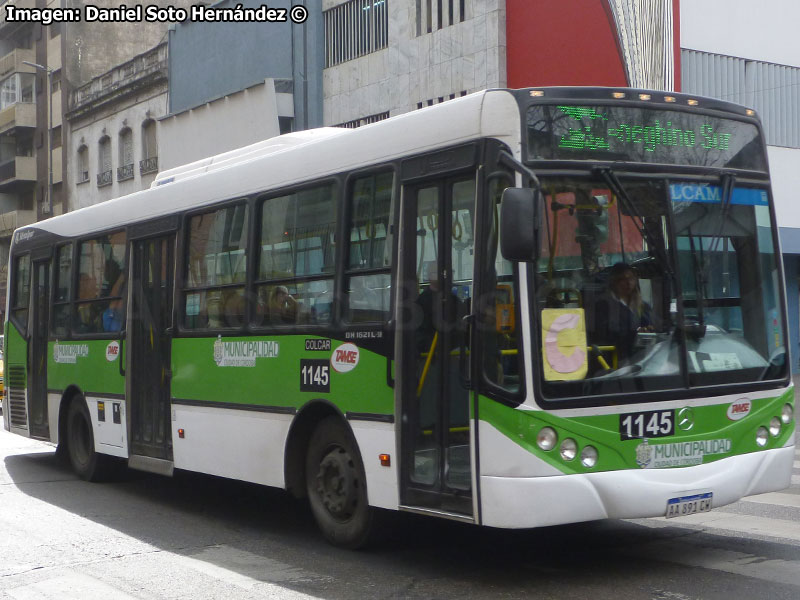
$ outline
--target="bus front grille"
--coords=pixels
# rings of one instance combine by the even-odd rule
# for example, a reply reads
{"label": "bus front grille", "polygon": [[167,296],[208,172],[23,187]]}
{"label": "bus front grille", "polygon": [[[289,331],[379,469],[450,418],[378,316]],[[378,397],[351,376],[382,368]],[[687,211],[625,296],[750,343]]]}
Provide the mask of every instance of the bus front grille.
{"label": "bus front grille", "polygon": [[26,385],[25,366],[9,365],[6,374],[7,394],[9,417],[11,426],[27,429],[26,390]]}

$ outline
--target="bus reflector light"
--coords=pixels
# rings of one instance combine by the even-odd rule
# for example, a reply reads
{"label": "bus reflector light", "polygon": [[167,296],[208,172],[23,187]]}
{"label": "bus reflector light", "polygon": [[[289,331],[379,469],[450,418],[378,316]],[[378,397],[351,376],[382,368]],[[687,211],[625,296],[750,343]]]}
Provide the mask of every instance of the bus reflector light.
{"label": "bus reflector light", "polygon": [[537,443],[540,448],[545,451],[553,450],[558,440],[558,436],[555,430],[549,427],[545,427],[541,429],[537,435]]}
{"label": "bus reflector light", "polygon": [[767,444],[769,433],[766,427],[761,426],[763,427],[759,427],[756,433],[756,442],[759,447],[763,447]]}
{"label": "bus reflector light", "polygon": [[530,92],[530,96],[533,97],[542,97],[545,95],[543,90],[531,90]]}
{"label": "bus reflector light", "polygon": [[676,101],[676,97],[672,96],[665,96],[664,99],[665,102],[670,103],[675,103]]}
{"label": "bus reflector light", "polygon": [[755,116],[755,111],[752,109],[746,109],[746,114],[749,116]]}
{"label": "bus reflector light", "polygon": [[699,101],[695,99],[690,99],[686,102],[691,106],[697,106],[699,105]]}
{"label": "bus reflector light", "polygon": [[783,407],[781,413],[781,419],[784,424],[789,424],[793,417],[793,409],[791,405],[787,403]]}
{"label": "bus reflector light", "polygon": [[574,459],[577,454],[577,446],[576,441],[570,438],[565,438],[561,444],[560,449],[560,454],[561,458],[565,461],[570,461]]}
{"label": "bus reflector light", "polygon": [[581,462],[584,467],[588,468],[592,468],[596,465],[598,457],[598,453],[596,449],[592,446],[585,446],[581,453]]}
{"label": "bus reflector light", "polygon": [[185,432],[183,428],[179,428],[178,431],[178,437],[182,439],[185,437]]}
{"label": "bus reflector light", "polygon": [[780,434],[781,428],[781,420],[777,417],[773,417],[770,422],[769,431],[771,436],[776,437]]}
{"label": "bus reflector light", "polygon": [[379,457],[381,466],[388,467],[392,466],[391,465],[391,459],[389,454],[380,454]]}
{"label": "bus reflector light", "polygon": [[651,99],[651,95],[649,94],[639,94],[639,99],[645,101],[649,100]]}
{"label": "bus reflector light", "polygon": [[612,95],[613,98],[617,99],[621,99],[625,98],[625,93],[621,92],[613,92]]}

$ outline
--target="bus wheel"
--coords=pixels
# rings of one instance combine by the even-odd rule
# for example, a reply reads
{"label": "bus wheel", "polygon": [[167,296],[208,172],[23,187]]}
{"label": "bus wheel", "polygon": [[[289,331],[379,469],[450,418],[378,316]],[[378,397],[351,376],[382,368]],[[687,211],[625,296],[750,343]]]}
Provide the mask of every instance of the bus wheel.
{"label": "bus wheel", "polygon": [[370,531],[372,516],[367,499],[366,481],[362,461],[355,443],[345,425],[336,417],[329,417],[320,422],[311,438],[306,459],[306,486],[312,512],[325,538],[334,545],[345,548],[355,549],[365,544]]}
{"label": "bus wheel", "polygon": [[68,409],[67,426],[68,448],[70,462],[75,473],[82,479],[88,481],[97,481],[103,478],[107,471],[108,461],[107,457],[97,454],[94,449],[94,441],[91,420],[85,399],[81,396],[76,396],[71,402]]}

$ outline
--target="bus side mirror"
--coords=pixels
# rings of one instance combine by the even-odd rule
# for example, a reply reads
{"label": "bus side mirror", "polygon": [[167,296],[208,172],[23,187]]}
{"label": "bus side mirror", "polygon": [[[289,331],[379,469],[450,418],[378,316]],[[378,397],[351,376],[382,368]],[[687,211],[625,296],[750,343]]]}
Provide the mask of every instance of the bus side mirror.
{"label": "bus side mirror", "polygon": [[512,261],[526,262],[535,260],[537,250],[536,203],[535,201],[538,191],[530,188],[506,188],[502,195],[500,221],[500,243],[502,256],[506,259]]}

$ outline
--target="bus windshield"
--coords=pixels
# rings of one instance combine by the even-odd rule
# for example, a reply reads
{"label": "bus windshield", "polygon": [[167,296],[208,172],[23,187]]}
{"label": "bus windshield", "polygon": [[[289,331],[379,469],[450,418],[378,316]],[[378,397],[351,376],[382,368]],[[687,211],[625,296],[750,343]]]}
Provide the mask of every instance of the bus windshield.
{"label": "bus windshield", "polygon": [[785,373],[786,356],[779,273],[766,190],[740,185],[730,176],[714,184],[665,179],[623,179],[606,168],[589,177],[555,177],[542,180],[540,252],[532,275],[532,309],[541,351],[540,376],[545,399],[561,399],[624,393],[628,402],[632,393],[777,379]]}

